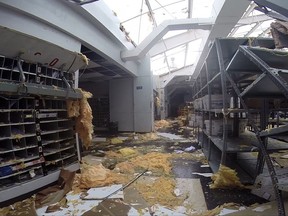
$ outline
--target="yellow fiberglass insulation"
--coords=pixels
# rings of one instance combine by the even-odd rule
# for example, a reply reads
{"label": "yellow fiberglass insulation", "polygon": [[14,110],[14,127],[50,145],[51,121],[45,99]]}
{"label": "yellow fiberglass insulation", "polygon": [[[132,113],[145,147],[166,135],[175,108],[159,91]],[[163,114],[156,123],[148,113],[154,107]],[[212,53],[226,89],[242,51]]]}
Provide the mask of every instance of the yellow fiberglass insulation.
{"label": "yellow fiberglass insulation", "polygon": [[67,107],[67,111],[69,119],[70,118],[74,117],[78,117],[80,114],[80,100],[68,100],[66,101]]}
{"label": "yellow fiberglass insulation", "polygon": [[84,145],[87,150],[90,145],[91,145],[92,139],[93,129],[92,118],[93,120],[92,110],[89,104],[87,99],[92,97],[92,94],[81,89],[79,89],[82,95],[82,96],[81,100],[67,100],[67,111],[68,115],[70,118],[75,117],[76,119],[76,132],[78,133],[83,145]]}
{"label": "yellow fiberglass insulation", "polygon": [[120,183],[127,183],[127,178],[120,174],[112,172],[112,171],[102,166],[102,164],[98,165],[88,165],[84,164],[81,168],[81,173],[80,178],[78,184],[79,184],[79,188],[86,188],[99,187]]}
{"label": "yellow fiberglass insulation", "polygon": [[210,186],[211,189],[217,189],[215,188],[223,189],[227,189],[240,188],[240,189],[244,188],[244,186],[240,181],[238,176],[237,175],[236,171],[226,166],[222,165],[220,165],[220,167],[217,173],[214,174],[211,178],[213,182]]}

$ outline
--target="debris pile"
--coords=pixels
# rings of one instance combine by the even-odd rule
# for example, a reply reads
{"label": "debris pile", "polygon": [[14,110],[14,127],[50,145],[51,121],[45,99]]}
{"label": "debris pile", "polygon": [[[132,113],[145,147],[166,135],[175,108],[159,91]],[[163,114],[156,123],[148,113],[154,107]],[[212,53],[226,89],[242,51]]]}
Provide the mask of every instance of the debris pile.
{"label": "debris pile", "polygon": [[159,139],[158,135],[155,133],[150,132],[152,133],[138,134],[137,136],[140,141],[153,141]]}
{"label": "debris pile", "polygon": [[155,129],[157,130],[157,129],[170,127],[170,123],[166,120],[158,120],[160,121],[155,121],[154,124]]}
{"label": "debris pile", "polygon": [[140,155],[127,161],[125,161],[116,165],[116,168],[119,169],[121,173],[130,173],[141,170],[147,169],[151,171],[159,173],[163,173],[167,175],[169,175],[171,171],[171,164],[169,160],[172,156],[169,154],[160,153],[156,152],[152,152],[144,155]]}
{"label": "debris pile", "polygon": [[167,207],[173,208],[177,206],[179,206],[183,204],[184,199],[176,196],[174,192],[176,183],[174,179],[172,178],[162,177],[160,177],[156,179],[151,184],[147,184],[147,182],[141,182],[139,181],[134,184],[136,188],[147,202],[151,205],[158,204],[160,204]]}
{"label": "debris pile", "polygon": [[211,178],[213,182],[210,186],[211,189],[217,189],[215,188],[224,189],[231,189],[236,188],[243,189],[244,187],[244,186],[240,181],[238,176],[237,175],[236,171],[226,166],[222,165],[220,165],[218,172],[213,175],[212,176]]}
{"label": "debris pile", "polygon": [[116,173],[115,173],[110,170],[105,168],[102,164],[98,165],[93,165],[93,166],[85,164],[81,166],[81,173],[80,178],[75,181],[74,182],[74,187],[73,187],[77,192],[77,188],[84,189],[86,189],[96,187],[100,187],[109,185],[114,184],[123,183],[127,182],[127,180],[123,175]]}

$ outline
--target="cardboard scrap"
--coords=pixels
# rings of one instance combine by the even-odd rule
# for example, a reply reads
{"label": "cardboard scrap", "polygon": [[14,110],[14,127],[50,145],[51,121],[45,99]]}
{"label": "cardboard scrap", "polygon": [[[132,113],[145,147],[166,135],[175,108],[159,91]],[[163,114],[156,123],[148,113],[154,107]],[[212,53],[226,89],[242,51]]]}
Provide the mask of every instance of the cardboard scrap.
{"label": "cardboard scrap", "polygon": [[75,172],[71,172],[67,170],[61,169],[57,184],[53,186],[47,188],[37,193],[36,196],[35,200],[36,208],[38,208],[45,205],[49,205],[54,204],[62,200],[65,195],[71,190],[75,175]]}

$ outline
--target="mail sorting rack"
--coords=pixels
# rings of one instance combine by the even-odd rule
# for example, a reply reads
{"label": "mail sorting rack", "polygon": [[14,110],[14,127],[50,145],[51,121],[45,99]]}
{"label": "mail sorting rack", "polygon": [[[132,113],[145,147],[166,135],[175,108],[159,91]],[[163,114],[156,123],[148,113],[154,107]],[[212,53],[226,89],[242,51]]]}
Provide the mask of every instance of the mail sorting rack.
{"label": "mail sorting rack", "polygon": [[40,124],[41,134],[41,142],[43,150],[45,161],[45,166],[48,172],[56,170],[63,166],[70,164],[77,161],[75,146],[74,125],[71,119],[69,119],[67,115],[66,102],[62,100],[52,100],[47,99],[43,100],[40,100],[39,111],[37,115],[37,118]]}
{"label": "mail sorting rack", "polygon": [[68,86],[72,86],[74,78],[74,74],[59,70],[52,67],[48,67],[44,65],[29,63],[19,60],[15,58],[8,58],[0,55],[0,77],[1,81],[9,82],[10,81],[15,82],[19,82],[23,81],[19,67],[21,67],[23,74],[25,78],[25,82],[30,83],[35,83],[43,85],[53,86],[56,88],[67,88]]}
{"label": "mail sorting rack", "polygon": [[[1,96],[0,99],[0,190],[9,186],[14,186],[23,182],[37,178],[59,169],[64,166],[71,164],[77,161],[75,146],[74,129],[74,124],[67,116],[66,101],[46,98],[40,100],[33,97],[7,97]],[[37,130],[39,133],[37,136]]]}
{"label": "mail sorting rack", "polygon": [[0,99],[0,189],[8,186],[17,184],[33,178],[36,178],[43,175],[42,164],[43,160],[40,159],[39,154],[39,150],[36,135],[34,105],[34,98],[29,97],[23,98],[1,96]]}

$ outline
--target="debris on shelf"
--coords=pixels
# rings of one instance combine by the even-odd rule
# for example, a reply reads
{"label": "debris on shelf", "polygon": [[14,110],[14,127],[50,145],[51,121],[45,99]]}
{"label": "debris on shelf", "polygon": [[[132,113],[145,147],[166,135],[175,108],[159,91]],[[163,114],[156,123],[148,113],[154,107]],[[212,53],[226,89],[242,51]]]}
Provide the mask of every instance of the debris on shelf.
{"label": "debris on shelf", "polygon": [[210,186],[211,189],[217,189],[215,188],[224,189],[231,189],[236,188],[243,189],[244,187],[244,186],[240,181],[239,177],[237,175],[236,171],[226,166],[221,164],[219,169],[218,172],[213,175],[212,176],[211,178],[213,182]]}
{"label": "debris on shelf", "polygon": [[157,130],[161,128],[166,128],[171,126],[171,123],[166,120],[158,120],[160,121],[155,121],[154,124],[155,129]]}
{"label": "debris on shelf", "polygon": [[92,111],[87,99],[92,97],[92,94],[81,89],[79,89],[82,95],[82,96],[81,100],[67,100],[66,105],[67,103],[67,111],[68,115],[70,118],[75,117],[76,119],[76,132],[78,133],[81,140],[86,149],[88,149],[91,144],[92,140],[93,129],[92,118],[93,120]]}

